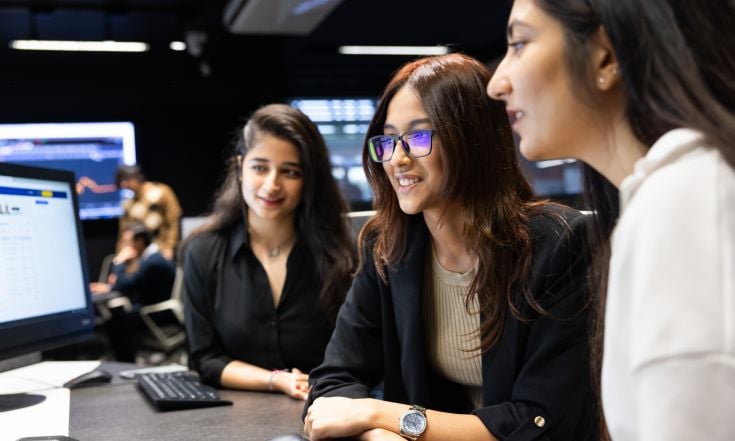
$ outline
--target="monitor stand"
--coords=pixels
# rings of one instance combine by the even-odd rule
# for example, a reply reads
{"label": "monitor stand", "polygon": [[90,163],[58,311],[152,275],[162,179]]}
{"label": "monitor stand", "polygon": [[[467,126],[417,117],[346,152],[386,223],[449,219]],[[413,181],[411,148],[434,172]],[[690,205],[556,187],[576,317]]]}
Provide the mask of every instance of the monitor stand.
{"label": "monitor stand", "polygon": [[0,394],[0,412],[15,410],[31,406],[40,403],[46,399],[46,397],[42,395],[26,393],[21,393],[17,394]]}
{"label": "monitor stand", "polygon": [[[14,394],[0,394],[0,412],[9,411],[31,406],[42,402],[47,398],[43,395],[28,393],[16,393]],[[40,362],[41,360],[41,352],[35,352],[6,360],[0,361],[0,372],[13,369]]]}

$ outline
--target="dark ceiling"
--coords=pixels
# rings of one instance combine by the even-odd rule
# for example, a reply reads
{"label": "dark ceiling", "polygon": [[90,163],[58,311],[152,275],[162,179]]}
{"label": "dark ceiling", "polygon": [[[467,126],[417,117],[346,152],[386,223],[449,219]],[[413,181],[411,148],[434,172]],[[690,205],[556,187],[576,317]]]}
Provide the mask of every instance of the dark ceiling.
{"label": "dark ceiling", "polygon": [[185,40],[187,35],[205,36],[202,58],[239,59],[254,47],[273,53],[274,62],[298,66],[310,63],[336,67],[353,63],[349,56],[337,56],[336,47],[342,44],[373,44],[420,45],[449,44],[462,51],[484,59],[492,58],[502,50],[505,24],[510,2],[501,0],[345,0],[308,36],[252,36],[234,35],[224,30],[223,11],[228,2],[221,0],[0,0],[0,57],[7,51],[7,42],[14,39],[43,39],[136,40],[150,43],[152,52],[168,52],[168,43],[173,40]]}
{"label": "dark ceiling", "polygon": [[[343,44],[446,45],[485,61],[495,59],[504,49],[505,22],[511,2],[503,0],[344,0],[310,34],[305,36],[232,34],[225,29],[223,17],[228,0],[0,0],[0,89],[6,105],[0,109],[0,120],[45,119],[77,119],[89,113],[118,114],[122,117],[142,109],[179,109],[184,107],[250,109],[259,104],[294,96],[378,95],[390,74],[411,58],[398,56],[358,56],[337,54],[337,47]],[[10,50],[8,43],[14,39],[57,39],[143,41],[150,44],[152,50],[143,54],[58,53]],[[186,52],[174,52],[168,48],[171,40],[199,41]]]}

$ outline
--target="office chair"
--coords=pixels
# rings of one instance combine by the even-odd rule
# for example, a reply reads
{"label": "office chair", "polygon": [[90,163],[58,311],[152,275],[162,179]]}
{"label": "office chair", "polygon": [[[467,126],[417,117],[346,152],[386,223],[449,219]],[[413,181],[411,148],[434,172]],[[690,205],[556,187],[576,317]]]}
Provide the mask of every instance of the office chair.
{"label": "office chair", "polygon": [[142,342],[143,346],[162,352],[168,356],[172,356],[177,350],[183,349],[186,341],[183,301],[183,267],[177,266],[170,298],[162,302],[141,307],[139,312],[143,322],[150,332],[149,336],[143,338]]}
{"label": "office chair", "polygon": [[103,283],[107,283],[108,277],[110,273],[115,255],[116,254],[107,254],[103,259],[100,266],[100,270],[98,278],[98,282]]}

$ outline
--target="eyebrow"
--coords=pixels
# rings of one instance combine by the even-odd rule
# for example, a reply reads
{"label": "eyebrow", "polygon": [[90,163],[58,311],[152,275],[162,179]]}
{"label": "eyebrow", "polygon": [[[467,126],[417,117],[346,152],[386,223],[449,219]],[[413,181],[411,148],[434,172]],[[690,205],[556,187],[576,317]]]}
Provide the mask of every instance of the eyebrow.
{"label": "eyebrow", "polygon": [[[417,119],[410,121],[409,125],[409,129],[413,129],[416,126],[422,124],[430,124],[431,122],[430,118],[426,117],[428,118],[423,118]],[[396,127],[391,124],[384,124],[383,130],[390,129],[397,131],[398,131],[397,127]]]}
{"label": "eyebrow", "polygon": [[[247,161],[250,163],[254,163],[252,162],[259,163],[269,164],[272,162],[267,159],[263,158],[259,158],[255,157],[257,158],[252,158]],[[301,163],[296,162],[286,161],[281,164],[281,166],[289,166],[293,167],[302,168],[302,167]]]}
{"label": "eyebrow", "polygon": [[511,38],[513,34],[514,28],[519,27],[520,27],[530,28],[530,26],[524,22],[516,19],[513,19],[515,20],[510,21],[507,28],[507,33],[506,31],[507,38]]}

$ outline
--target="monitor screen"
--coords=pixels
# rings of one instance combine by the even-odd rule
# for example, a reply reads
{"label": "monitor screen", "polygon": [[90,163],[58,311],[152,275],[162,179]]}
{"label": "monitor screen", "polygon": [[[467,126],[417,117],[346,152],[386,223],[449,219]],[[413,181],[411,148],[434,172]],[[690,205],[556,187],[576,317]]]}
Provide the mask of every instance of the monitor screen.
{"label": "monitor screen", "polygon": [[582,194],[583,190],[583,175],[581,162],[571,159],[548,160],[542,161],[529,161],[521,157],[521,167],[531,183],[536,193],[541,196],[559,200],[563,202],[570,203],[574,202],[574,197]]}
{"label": "monitor screen", "polygon": [[81,229],[73,174],[69,172],[14,165],[0,162],[0,360],[65,344],[89,335],[93,329],[94,321],[89,291]]}
{"label": "monitor screen", "polygon": [[79,196],[80,214],[81,219],[116,218],[122,214],[121,197],[114,180],[117,167],[122,164],[134,164],[136,160],[134,127],[131,122],[90,123],[82,123],[4,124],[0,124],[0,163],[7,162],[72,171],[76,175],[75,189]]}
{"label": "monitor screen", "polygon": [[305,113],[317,126],[325,141],[330,154],[332,165],[332,172],[343,194],[353,210],[358,210],[372,207],[372,193],[364,173],[362,163],[362,147],[367,130],[376,108],[377,100],[368,98],[329,98],[323,99],[307,98],[300,98],[289,101],[291,105]]}

